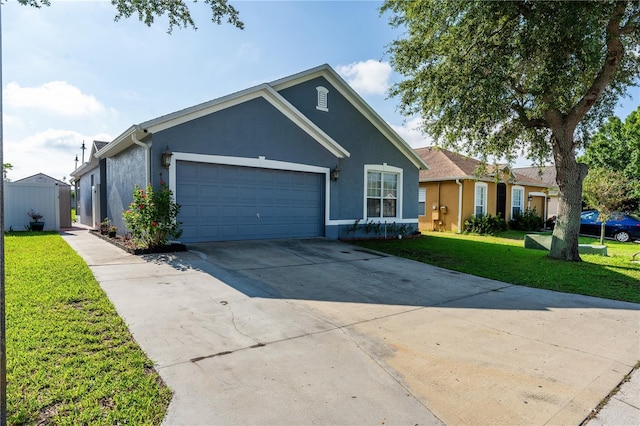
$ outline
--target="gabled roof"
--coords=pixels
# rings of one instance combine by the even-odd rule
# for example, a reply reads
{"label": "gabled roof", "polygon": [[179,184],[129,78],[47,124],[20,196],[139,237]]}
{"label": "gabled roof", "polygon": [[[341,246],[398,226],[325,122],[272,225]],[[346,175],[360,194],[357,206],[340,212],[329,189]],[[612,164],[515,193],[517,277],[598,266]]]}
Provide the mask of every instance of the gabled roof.
{"label": "gabled roof", "polygon": [[347,82],[338,75],[336,71],[327,64],[319,66],[270,83],[275,90],[279,91],[318,77],[323,77],[331,83],[338,91],[345,98],[364,116],[414,164],[417,168],[424,169],[429,169],[428,163],[418,156],[411,146],[395,132],[390,125],[375,112],[355,91]]}
{"label": "gabled roof", "polygon": [[480,161],[470,157],[444,149],[436,147],[415,148],[415,152],[429,165],[429,170],[420,170],[419,175],[420,181],[447,180],[478,178],[475,174],[477,170],[481,165]]}
{"label": "gabled roof", "polygon": [[532,178],[527,175],[519,172],[520,169],[512,169],[507,165],[487,165],[485,173],[479,174],[483,162],[468,156],[437,147],[416,148],[416,153],[426,162],[429,164],[429,170],[421,170],[419,173],[419,181],[422,182],[467,179],[487,181],[494,181],[496,173],[508,174],[512,183],[524,185],[544,187],[553,186],[546,182]]}
{"label": "gabled roof", "polygon": [[350,153],[309,119],[278,93],[279,90],[298,84],[318,76],[323,76],[385,135],[397,148],[419,168],[425,168],[429,167],[413,151],[409,145],[353,91],[341,77],[327,64],[269,83],[259,85],[219,98],[172,113],[132,126],[97,153],[98,157],[111,157],[133,145],[135,140],[141,140],[150,134],[170,128],[224,109],[258,98],[262,98],[266,100],[325,148],[338,158],[350,157]]}
{"label": "gabled roof", "polygon": [[30,176],[14,181],[14,183],[24,182],[35,183],[54,183],[60,185],[64,185],[69,186],[69,183],[56,179],[47,175],[43,173],[37,173],[37,174]]}

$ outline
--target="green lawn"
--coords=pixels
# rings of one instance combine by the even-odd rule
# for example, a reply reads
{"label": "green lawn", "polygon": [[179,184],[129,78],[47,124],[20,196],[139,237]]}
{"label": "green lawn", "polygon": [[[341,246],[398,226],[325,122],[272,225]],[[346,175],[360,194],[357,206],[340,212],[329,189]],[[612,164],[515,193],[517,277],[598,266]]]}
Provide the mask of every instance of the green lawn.
{"label": "green lawn", "polygon": [[[367,241],[357,242],[358,245],[453,270],[525,286],[640,303],[640,264],[630,262],[633,253],[640,251],[640,244],[606,241],[609,256],[581,255],[583,262],[567,262],[550,259],[546,251],[525,249],[523,245],[524,232],[508,231],[496,237],[433,232],[427,233],[417,239]],[[598,244],[598,239],[581,237],[580,243]]]}
{"label": "green lawn", "polygon": [[85,262],[55,233],[16,232],[5,235],[5,274],[7,341],[7,386],[8,424],[55,424],[59,425],[92,424],[160,424],[171,397],[171,391],[162,383],[151,362],[139,347],[99,286]]}

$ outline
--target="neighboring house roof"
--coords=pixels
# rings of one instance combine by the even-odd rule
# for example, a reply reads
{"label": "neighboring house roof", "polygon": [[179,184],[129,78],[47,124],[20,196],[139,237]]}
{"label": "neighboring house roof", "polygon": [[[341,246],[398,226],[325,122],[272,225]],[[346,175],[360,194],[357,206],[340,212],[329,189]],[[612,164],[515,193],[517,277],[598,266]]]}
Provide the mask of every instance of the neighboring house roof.
{"label": "neighboring house roof", "polygon": [[415,152],[429,165],[429,169],[419,171],[419,181],[444,180],[453,180],[463,178],[473,178],[477,176],[473,175],[481,164],[481,162],[470,157],[444,149],[436,147],[415,148]]}
{"label": "neighboring house roof", "polygon": [[414,151],[429,165],[429,170],[420,170],[419,175],[419,181],[424,182],[463,179],[467,179],[487,181],[494,181],[496,172],[501,172],[508,173],[511,177],[512,183],[534,186],[545,187],[550,187],[548,183],[518,172],[519,169],[511,169],[506,165],[486,165],[486,169],[484,173],[479,173],[482,168],[482,162],[471,157],[445,149],[431,146],[433,147],[418,148]]}
{"label": "neighboring house roof", "polygon": [[22,182],[25,183],[54,183],[59,185],[63,185],[70,186],[68,183],[54,178],[42,173],[39,173],[34,175],[27,177],[14,181],[14,183]]}
{"label": "neighboring house roof", "polygon": [[164,130],[256,98],[263,98],[277,109],[329,151],[338,158],[350,157],[350,153],[277,92],[278,91],[320,76],[326,79],[347,99],[408,158],[419,168],[429,168],[426,164],[411,148],[329,65],[325,64],[318,67],[269,83],[259,85],[138,124],[132,126],[95,154],[99,157],[111,157],[121,152],[152,133]]}
{"label": "neighboring house roof", "polygon": [[85,162],[73,171],[70,175],[75,178],[80,177],[88,171],[93,169],[98,163],[98,156],[96,156],[97,152],[109,144],[109,142],[103,141],[96,141],[94,140],[92,144],[90,152],[88,158],[89,161]]}
{"label": "neighboring house roof", "polygon": [[517,173],[521,176],[525,176],[530,179],[539,183],[541,182],[546,184],[552,187],[557,187],[556,178],[556,169],[554,164],[549,166],[537,167],[523,167],[511,169]]}

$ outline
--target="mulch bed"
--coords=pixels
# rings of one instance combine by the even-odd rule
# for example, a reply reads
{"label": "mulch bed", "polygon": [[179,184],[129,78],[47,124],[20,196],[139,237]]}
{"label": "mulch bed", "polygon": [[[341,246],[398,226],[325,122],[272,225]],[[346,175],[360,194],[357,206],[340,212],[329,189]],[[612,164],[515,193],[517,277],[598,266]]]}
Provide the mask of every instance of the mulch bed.
{"label": "mulch bed", "polygon": [[131,239],[127,239],[119,235],[112,237],[102,234],[98,231],[94,230],[90,230],[90,233],[106,241],[131,254],[137,255],[163,253],[180,252],[187,251],[186,245],[178,243],[173,243],[153,248],[138,248]]}

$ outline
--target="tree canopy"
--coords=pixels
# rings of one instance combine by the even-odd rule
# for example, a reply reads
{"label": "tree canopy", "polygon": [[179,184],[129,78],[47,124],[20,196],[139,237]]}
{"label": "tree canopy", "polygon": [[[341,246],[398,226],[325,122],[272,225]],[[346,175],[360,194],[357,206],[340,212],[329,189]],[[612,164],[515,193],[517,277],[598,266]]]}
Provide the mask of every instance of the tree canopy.
{"label": "tree canopy", "polygon": [[611,115],[616,102],[640,75],[640,3],[631,1],[551,2],[520,1],[502,2],[493,1],[403,0],[385,0],[381,12],[391,13],[390,24],[407,30],[389,48],[392,66],[404,79],[393,86],[390,93],[400,99],[400,109],[406,115],[422,115],[424,128],[440,145],[461,148],[485,160],[490,156],[512,160],[522,153],[539,162],[552,156],[556,166],[560,200],[559,212],[550,257],[579,261],[578,240],[582,185],[588,169],[576,161],[576,152],[603,119]]}
{"label": "tree canopy", "polygon": [[[171,33],[174,27],[183,28],[191,27],[195,29],[197,28],[191,14],[190,9],[185,0],[111,0],[112,5],[116,7],[117,13],[115,17],[116,21],[122,18],[128,18],[136,14],[139,20],[149,26],[153,24],[156,18],[166,15],[168,20],[168,32]],[[240,20],[238,11],[226,0],[203,0],[203,3],[209,5],[212,14],[211,17],[212,23],[221,24],[226,18],[226,22],[241,29],[244,29],[244,23]],[[19,3],[35,7],[50,6],[50,0],[18,0]],[[194,3],[198,0],[193,0]]]}

